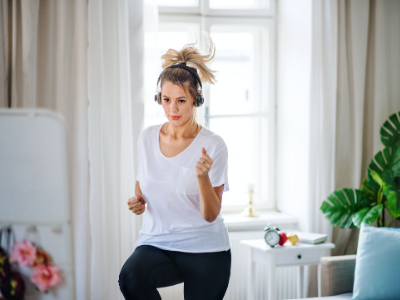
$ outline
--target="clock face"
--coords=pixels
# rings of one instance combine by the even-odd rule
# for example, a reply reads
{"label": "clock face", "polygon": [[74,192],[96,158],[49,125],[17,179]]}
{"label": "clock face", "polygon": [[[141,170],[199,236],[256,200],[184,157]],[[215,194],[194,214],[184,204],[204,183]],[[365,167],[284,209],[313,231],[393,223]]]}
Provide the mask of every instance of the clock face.
{"label": "clock face", "polygon": [[277,231],[273,230],[270,230],[265,233],[265,237],[264,237],[267,244],[271,246],[274,246],[278,244],[280,240],[280,236]]}

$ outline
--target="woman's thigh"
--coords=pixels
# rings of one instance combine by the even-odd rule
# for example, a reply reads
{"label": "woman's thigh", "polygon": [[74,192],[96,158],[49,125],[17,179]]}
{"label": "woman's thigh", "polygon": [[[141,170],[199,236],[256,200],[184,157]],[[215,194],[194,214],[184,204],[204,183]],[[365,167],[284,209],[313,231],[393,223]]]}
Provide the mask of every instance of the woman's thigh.
{"label": "woman's thigh", "polygon": [[184,279],[184,290],[185,300],[222,300],[226,292],[229,283],[231,267],[231,252],[229,251],[216,252],[212,253],[180,253],[176,257],[176,261],[182,271]]}
{"label": "woman's thigh", "polygon": [[123,294],[126,299],[161,299],[156,288],[166,287],[183,282],[183,277],[181,272],[176,263],[168,256],[166,251],[148,245],[138,246],[122,267],[119,278],[119,284]]}

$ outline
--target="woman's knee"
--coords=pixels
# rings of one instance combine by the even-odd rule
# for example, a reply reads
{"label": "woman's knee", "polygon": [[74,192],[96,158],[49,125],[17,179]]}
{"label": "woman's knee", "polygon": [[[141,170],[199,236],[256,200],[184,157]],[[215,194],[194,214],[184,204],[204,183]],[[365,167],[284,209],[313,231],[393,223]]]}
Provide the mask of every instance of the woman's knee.
{"label": "woman's knee", "polygon": [[128,259],[123,266],[120,272],[118,281],[119,283],[120,289],[122,293],[126,299],[141,299],[134,296],[145,286],[142,275],[143,271],[140,269],[140,265],[133,263]]}

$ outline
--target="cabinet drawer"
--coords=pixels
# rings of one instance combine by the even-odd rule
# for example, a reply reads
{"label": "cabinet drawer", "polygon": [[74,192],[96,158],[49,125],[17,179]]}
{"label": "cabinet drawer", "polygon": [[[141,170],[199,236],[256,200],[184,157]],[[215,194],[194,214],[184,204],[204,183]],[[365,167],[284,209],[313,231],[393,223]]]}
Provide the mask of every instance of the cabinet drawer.
{"label": "cabinet drawer", "polygon": [[308,250],[304,249],[300,249],[297,251],[283,251],[280,253],[276,253],[276,265],[278,266],[302,264],[310,264],[314,263],[317,264],[320,262],[321,254],[322,256],[321,250],[317,249]]}

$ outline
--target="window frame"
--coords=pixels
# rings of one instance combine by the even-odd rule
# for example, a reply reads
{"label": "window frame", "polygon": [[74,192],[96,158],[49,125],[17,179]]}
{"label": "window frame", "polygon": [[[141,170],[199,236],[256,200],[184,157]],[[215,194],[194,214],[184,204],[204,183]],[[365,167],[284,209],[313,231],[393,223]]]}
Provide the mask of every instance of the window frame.
{"label": "window frame", "polygon": [[[265,26],[269,29],[268,36],[268,48],[264,44],[261,49],[268,49],[268,53],[262,57],[262,74],[261,79],[262,88],[260,90],[264,100],[268,99],[267,113],[253,113],[245,116],[252,116],[267,115],[268,133],[268,188],[267,201],[255,205],[257,209],[276,209],[276,157],[277,133],[276,112],[277,108],[276,99],[276,18],[275,14],[276,6],[276,0],[269,0],[270,8],[254,10],[250,9],[215,9],[209,8],[209,0],[199,0],[199,7],[173,7],[159,6],[159,23],[178,22],[193,23],[200,24],[200,31],[205,31],[209,33],[212,25],[231,25],[244,24]],[[221,210],[223,213],[228,212],[237,212],[243,210],[246,205],[240,204],[234,205],[224,205]],[[209,103],[210,90],[205,88],[204,93],[206,105]],[[200,38],[199,42],[201,48],[205,44],[205,40]],[[204,107],[198,114],[204,117]],[[268,82],[266,86],[262,82]]]}
{"label": "window frame", "polygon": [[210,16],[239,17],[256,17],[260,18],[265,17],[269,17],[273,18],[276,14],[276,4],[275,0],[265,0],[269,2],[269,7],[258,9],[220,9],[210,8],[210,0],[199,0],[199,4],[197,7],[189,6],[178,6],[174,7],[170,6],[158,6],[159,14],[197,15],[206,16],[212,17]]}

